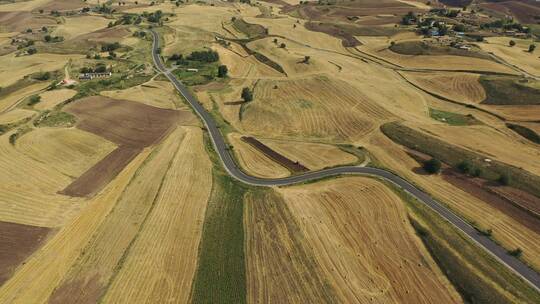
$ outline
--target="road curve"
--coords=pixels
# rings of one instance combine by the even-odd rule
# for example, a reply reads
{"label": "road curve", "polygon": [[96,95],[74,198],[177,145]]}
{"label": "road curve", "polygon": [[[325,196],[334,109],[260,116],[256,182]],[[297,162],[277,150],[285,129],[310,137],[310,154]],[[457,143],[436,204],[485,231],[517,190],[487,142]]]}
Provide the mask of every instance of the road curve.
{"label": "road curve", "polygon": [[203,121],[213,143],[214,147],[226,170],[232,177],[244,183],[257,186],[278,186],[295,184],[331,176],[350,174],[372,176],[380,178],[390,182],[404,190],[429,207],[461,231],[482,248],[493,256],[512,271],[531,285],[535,289],[540,292],[540,275],[518,259],[508,254],[506,250],[487,237],[482,235],[474,228],[446,207],[404,179],[388,171],[376,168],[349,166],[338,167],[277,179],[266,179],[248,175],[239,168],[234,160],[222,135],[213,118],[183,84],[169,71],[164,67],[159,54],[159,36],[154,30],[150,30],[153,36],[152,58],[157,69],[166,76],[191,106]]}

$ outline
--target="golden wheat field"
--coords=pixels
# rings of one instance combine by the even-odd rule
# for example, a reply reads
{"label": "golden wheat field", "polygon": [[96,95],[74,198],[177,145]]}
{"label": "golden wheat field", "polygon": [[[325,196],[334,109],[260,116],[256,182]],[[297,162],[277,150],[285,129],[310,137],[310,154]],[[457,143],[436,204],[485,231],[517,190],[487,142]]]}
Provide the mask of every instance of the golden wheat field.
{"label": "golden wheat field", "polygon": [[405,78],[421,88],[433,93],[459,102],[468,103],[479,103],[486,99],[486,94],[483,87],[479,82],[479,74],[457,73],[426,73],[402,72],[402,74]]}
{"label": "golden wheat field", "polygon": [[[407,302],[429,303],[435,299],[447,303],[461,301],[456,292],[436,266],[408,223],[404,205],[396,195],[382,184],[372,179],[360,178],[344,178],[311,185],[290,187],[259,197],[250,197],[246,214],[252,230],[247,231],[248,257],[248,297],[252,303],[282,301],[287,299],[295,303],[316,302],[322,299],[334,299],[340,302],[368,303]],[[291,262],[284,265],[280,261],[285,257],[290,257]]]}
{"label": "golden wheat field", "polygon": [[173,86],[169,82],[159,81],[151,81],[146,83],[123,90],[111,91],[104,91],[100,94],[109,97],[119,99],[129,100],[143,103],[155,107],[167,109],[172,109],[185,108],[182,103]]}
{"label": "golden wheat field", "polygon": [[51,109],[60,104],[75,96],[77,91],[70,89],[60,89],[56,90],[48,91],[40,94],[41,100],[38,104],[34,105],[34,108],[38,110],[44,110]]}
{"label": "golden wheat field", "polygon": [[[0,303],[82,303],[446,303],[487,302],[499,293],[514,302],[538,302],[540,295],[443,218],[392,185],[373,176],[322,176],[311,173],[335,174],[335,167],[350,166],[357,172],[372,167],[397,175],[421,190],[535,270],[540,270],[540,223],[534,213],[540,198],[517,184],[517,176],[496,172],[498,179],[465,171],[449,159],[433,174],[428,174],[429,148],[434,152],[467,151],[483,155],[472,160],[486,163],[485,171],[500,165],[540,177],[540,148],[532,132],[511,127],[518,124],[540,134],[540,105],[489,105],[494,89],[485,83],[486,77],[529,78],[526,92],[538,93],[539,86],[531,79],[540,75],[538,53],[526,51],[537,35],[534,26],[529,40],[501,36],[508,33],[468,22],[466,34],[491,35],[482,41],[452,35],[439,39],[420,36],[423,19],[407,20],[401,16],[410,10],[420,17],[446,21],[451,34],[457,23],[476,15],[478,24],[495,21],[500,15],[478,14],[470,9],[456,17],[430,9],[443,7],[441,3],[411,0],[314,1],[282,0],[228,2],[214,0],[192,1],[0,0]],[[416,51],[427,55],[402,55],[392,44],[462,40],[473,47],[469,55],[456,44]],[[206,110],[217,126],[202,120],[170,81],[173,74]],[[403,125],[418,132],[418,144],[400,145],[387,126]],[[266,186],[256,186],[263,179],[282,179],[296,184],[276,186],[280,181],[266,181]],[[428,145],[420,136],[432,137],[449,145]],[[228,157],[215,151],[223,148],[243,174],[231,169]],[[521,96],[509,87],[503,93],[513,100]],[[153,48],[151,30],[158,34],[159,47]],[[218,133],[223,137],[225,147],[210,137]],[[470,261],[463,258],[470,252],[479,253]],[[164,70],[152,61],[161,56]],[[57,42],[45,36],[63,36]],[[84,79],[86,71],[97,78]]]}

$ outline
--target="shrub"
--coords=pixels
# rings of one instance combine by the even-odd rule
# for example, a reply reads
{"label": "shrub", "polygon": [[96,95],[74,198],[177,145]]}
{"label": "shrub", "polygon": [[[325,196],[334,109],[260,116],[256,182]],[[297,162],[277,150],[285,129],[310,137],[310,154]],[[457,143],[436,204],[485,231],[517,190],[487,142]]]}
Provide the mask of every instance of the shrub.
{"label": "shrub", "polygon": [[212,50],[207,50],[203,51],[195,51],[190,54],[187,59],[189,60],[205,62],[211,63],[209,62],[215,62],[219,60],[219,56],[218,53]]}
{"label": "shrub", "polygon": [[533,52],[535,51],[536,47],[536,45],[532,44],[529,46],[528,52],[532,53]]}
{"label": "shrub", "polygon": [[501,174],[497,181],[502,185],[506,186],[507,185],[510,183],[510,178],[508,174],[504,173],[502,174]]}
{"label": "shrub", "polygon": [[31,106],[40,102],[41,101],[41,97],[38,95],[33,95],[29,98],[28,105]]}
{"label": "shrub", "polygon": [[441,168],[441,162],[437,159],[433,158],[423,163],[425,164],[423,166],[423,167],[426,172],[430,174],[436,174],[440,172]]}
{"label": "shrub", "polygon": [[523,253],[521,248],[516,248],[516,249],[508,251],[508,255],[509,254],[513,256],[518,258],[522,256],[522,252]]}
{"label": "shrub", "polygon": [[220,65],[218,68],[218,77],[223,78],[227,76],[228,70],[227,66],[225,65]]}
{"label": "shrub", "polygon": [[516,45],[516,42],[514,40],[510,40],[509,42],[509,46],[511,46],[512,47]]}
{"label": "shrub", "polygon": [[461,172],[465,174],[469,174],[472,172],[473,172],[474,167],[471,161],[467,160],[464,160],[457,165],[457,169]]}
{"label": "shrub", "polygon": [[244,87],[242,90],[241,96],[242,98],[245,102],[249,102],[253,100],[252,92],[248,87]]}
{"label": "shrub", "polygon": [[286,44],[285,43],[281,43],[280,46],[280,48],[286,48]]}

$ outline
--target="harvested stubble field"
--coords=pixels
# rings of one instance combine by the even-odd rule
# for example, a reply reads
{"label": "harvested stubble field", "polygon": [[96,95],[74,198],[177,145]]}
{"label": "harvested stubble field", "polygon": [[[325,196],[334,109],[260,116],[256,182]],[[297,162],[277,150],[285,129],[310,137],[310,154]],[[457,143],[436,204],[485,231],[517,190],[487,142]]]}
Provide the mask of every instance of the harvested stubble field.
{"label": "harvested stubble field", "polygon": [[174,88],[170,82],[160,81],[151,81],[146,83],[123,90],[111,91],[104,91],[100,92],[101,95],[116,99],[120,99],[134,101],[149,105],[155,107],[166,109],[172,109],[185,108],[182,103]]}
{"label": "harvested stubble field", "polygon": [[[29,123],[33,127],[10,144],[11,130],[0,136],[0,222],[7,232],[0,233],[0,272],[0,303],[83,303],[156,302],[229,303],[260,302],[455,303],[463,301],[434,260],[440,263],[441,253],[419,232],[429,249],[429,253],[409,223],[412,208],[406,209],[401,198],[379,181],[367,178],[347,177],[282,188],[262,189],[241,185],[221,170],[201,129],[185,125],[201,126],[167,81],[145,79],[134,86],[114,86],[93,97],[73,101],[62,109],[56,106],[75,96],[75,91],[64,89],[41,92],[42,101],[32,109],[62,111],[77,115],[77,128],[45,127]],[[478,114],[485,126],[446,126],[429,117],[430,107],[462,115],[479,111],[445,103],[407,83],[388,63],[344,47],[340,39],[327,34],[308,30],[297,12],[311,16],[313,22],[348,23],[338,28],[364,44],[359,49],[414,69],[514,71],[492,61],[454,56],[399,56],[386,49],[392,41],[418,39],[413,33],[393,35],[402,28],[371,25],[398,22],[403,11],[429,9],[411,1],[340,1],[333,5],[300,4],[295,0],[253,5],[222,2],[187,4],[162,3],[134,5],[132,0],[125,7],[113,5],[116,10],[136,13],[162,11],[168,14],[163,26],[154,26],[163,38],[163,57],[209,48],[216,50],[229,71],[226,79],[191,88],[216,117],[240,165],[250,174],[265,177],[286,177],[291,172],[240,139],[243,134],[253,136],[278,153],[311,169],[358,163],[358,157],[340,150],[336,144],[364,145],[377,164],[386,166],[419,186],[483,229],[493,229],[495,239],[509,249],[522,248],[524,260],[538,268],[539,230],[506,211],[444,176],[417,175],[420,164],[378,130],[380,125],[397,119],[458,146],[480,151],[493,159],[506,161],[536,173],[537,148],[494,119]],[[73,73],[96,62],[76,55],[105,42],[119,42],[134,48],[123,58],[104,61],[115,70],[134,58],[149,65],[149,42],[132,36],[135,27],[124,25],[105,28],[112,19],[95,16],[49,18],[48,9],[73,9],[99,2],[32,0],[0,5],[0,21],[21,19],[36,29],[46,24],[68,40],[63,43],[45,45],[66,55],[53,55],[41,50],[31,57],[0,56],[2,65],[0,86],[7,87],[28,74],[62,69],[67,62]],[[486,97],[475,73],[406,72],[407,78],[430,92],[468,103],[479,103]],[[461,254],[457,267],[448,276],[459,289],[457,270],[466,268],[479,276],[472,289],[496,286],[496,295],[517,303],[514,282],[498,275],[493,261],[479,266],[473,255]],[[264,37],[267,29],[269,37],[244,43],[284,69],[286,76],[245,51],[237,42],[217,44],[216,35],[232,39],[246,35]],[[0,102],[0,112],[51,84],[47,81],[11,91]],[[480,105],[515,117],[538,117],[520,107]],[[523,192],[496,186],[491,190],[524,202]],[[456,232],[445,231],[444,248],[454,253]],[[254,100],[244,104],[239,95],[243,87],[253,88]],[[17,108],[0,115],[0,119],[20,115],[35,112]],[[496,145],[495,140],[517,149],[515,155]],[[523,208],[535,207],[536,200],[528,196]],[[415,219],[429,227],[427,219],[416,215]],[[26,25],[20,22],[12,26],[25,31]],[[15,256],[10,248],[15,242],[19,246]],[[83,26],[90,23],[97,25],[92,29]],[[43,7],[46,17],[37,13]],[[236,28],[229,24],[236,17]],[[309,56],[309,63],[300,62]]]}
{"label": "harvested stubble field", "polygon": [[[247,258],[248,298],[249,303],[290,301],[294,303],[321,302],[366,303],[407,302],[428,303],[436,300],[446,303],[460,303],[460,298],[433,261],[409,224],[403,203],[393,192],[377,181],[365,178],[343,178],[302,186],[297,186],[248,195],[245,209]],[[289,261],[283,264],[285,258]]]}
{"label": "harvested stubble field", "polygon": [[162,109],[134,102],[112,99],[100,96],[94,96],[82,99],[70,104],[65,108],[68,112],[76,115],[79,120],[76,126],[80,129],[103,137],[118,145],[117,149],[83,174],[66,188],[61,193],[74,196],[91,196],[101,189],[113,178],[145,147],[156,144],[164,137],[182,120],[191,120],[192,113],[187,111],[179,111],[167,109]]}
{"label": "harvested stubble field", "polygon": [[22,109],[13,109],[0,115],[0,125],[4,125],[9,124],[16,123],[29,118],[35,115],[37,113],[34,111]]}
{"label": "harvested stubble field", "polygon": [[479,81],[480,75],[467,73],[443,73],[439,72],[433,73],[405,72],[401,73],[410,81],[421,88],[438,95],[453,100],[464,103],[471,103],[478,104],[486,99],[486,93]]}
{"label": "harvested stubble field", "polygon": [[274,137],[289,138],[343,141],[350,141],[359,139],[376,128],[375,122],[390,118],[391,114],[383,108],[370,100],[360,91],[342,81],[331,80],[321,77],[302,80],[286,81],[260,81],[256,88],[254,101],[246,106],[242,116],[242,127],[251,133]]}

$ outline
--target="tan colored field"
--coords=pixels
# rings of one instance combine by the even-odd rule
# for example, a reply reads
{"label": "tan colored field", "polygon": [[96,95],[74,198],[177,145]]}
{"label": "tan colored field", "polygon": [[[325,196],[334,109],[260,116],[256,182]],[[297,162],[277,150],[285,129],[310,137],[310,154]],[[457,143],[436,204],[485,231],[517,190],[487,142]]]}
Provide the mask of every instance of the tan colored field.
{"label": "tan colored field", "polygon": [[261,139],[261,141],[275,151],[293,161],[297,161],[311,170],[319,170],[328,167],[355,163],[358,159],[357,157],[349,153],[344,152],[335,146],[323,144],[302,142],[270,140]]}
{"label": "tan colored field", "polygon": [[240,139],[241,135],[239,134],[229,134],[229,142],[233,145],[236,158],[243,169],[250,174],[261,177],[272,178],[276,178],[289,176],[290,172],[284,167],[269,158],[252,146],[244,142]]}
{"label": "tan colored field", "polygon": [[258,192],[251,192],[246,195],[244,211],[246,265],[247,303],[331,303],[336,300],[335,292],[318,264],[313,251],[300,228],[300,222],[294,217],[280,194],[272,190]]}
{"label": "tan colored field", "polygon": [[41,94],[41,100],[38,104],[34,105],[34,108],[40,110],[45,110],[54,108],[57,105],[73,97],[78,92],[71,89],[60,89],[58,90],[47,91]]}
{"label": "tan colored field", "polygon": [[41,83],[36,83],[25,87],[18,90],[12,93],[7,96],[0,99],[0,113],[7,111],[14,107],[17,103],[30,96],[38,93],[46,88],[50,84],[45,82],[39,82]]}
{"label": "tan colored field", "polygon": [[[17,57],[13,54],[11,54],[0,56],[0,86],[4,87],[14,83],[25,76],[33,73],[58,70],[63,68],[63,67],[70,59],[74,60],[83,58],[83,55],[64,55],[54,54],[39,53],[29,56],[23,56]],[[9,74],[9,78],[5,76]],[[48,86],[51,83],[47,83]]]}
{"label": "tan colored field", "polygon": [[0,5],[0,11],[4,12],[19,11],[30,11],[35,9],[48,3],[54,1],[52,0],[32,0],[28,1],[23,1],[5,4]]}
{"label": "tan colored field", "polygon": [[[270,35],[273,35],[287,37],[286,44],[290,44],[289,41],[293,41],[302,44],[335,52],[346,54],[347,52],[342,45],[341,40],[339,39],[323,33],[310,31],[304,27],[305,20],[301,20],[287,16],[280,15],[281,18],[273,19],[249,17],[245,17],[244,20],[249,23],[259,24],[267,28]],[[296,29],[292,26],[296,24]]]}
{"label": "tan colored field", "polygon": [[20,109],[14,109],[12,110],[2,114],[0,114],[0,125],[4,124],[8,124],[15,123],[30,117],[36,114],[36,112],[30,110]]}
{"label": "tan colored field", "polygon": [[[29,225],[49,227],[57,227],[61,226],[79,212],[84,205],[81,200],[58,195],[57,193],[71,182],[71,178],[61,173],[53,167],[35,160],[22,153],[9,143],[9,137],[12,131],[0,136],[0,185],[0,221],[5,221]],[[47,146],[41,148],[47,149]]]}
{"label": "tan colored field", "polygon": [[198,252],[206,206],[210,193],[212,181],[211,164],[205,153],[201,130],[197,128],[188,128],[180,147],[171,163],[155,201],[153,209],[132,246],[120,272],[116,276],[103,300],[104,303],[130,302],[131,303],[168,302],[187,303],[190,295],[192,282],[197,264]]}
{"label": "tan colored field", "polygon": [[358,49],[378,58],[382,59],[403,67],[418,69],[460,71],[487,71],[514,74],[518,73],[510,68],[490,60],[470,57],[445,55],[418,55],[418,56],[398,54],[388,49],[391,41],[393,41],[392,37],[358,37],[364,44],[358,47]]}
{"label": "tan colored field", "polygon": [[[92,32],[101,29],[106,28],[108,24],[111,20],[103,17],[97,16],[79,16],[75,17],[68,17],[64,18],[64,23],[60,25],[51,33],[55,36],[63,36],[67,40],[72,39],[78,36]],[[93,26],[88,26],[91,24]]]}
{"label": "tan colored field", "polygon": [[401,72],[409,81],[430,92],[456,101],[467,103],[480,103],[487,97],[483,87],[479,82],[479,74],[459,73],[451,73],[447,72],[443,73],[429,73],[407,72]]}
{"label": "tan colored field", "polygon": [[[131,242],[135,240],[145,220],[152,210],[156,197],[159,193],[165,175],[185,135],[183,131],[177,129],[153,152],[143,166],[138,169],[135,177],[129,184],[118,201],[114,204],[114,208],[95,231],[91,242],[84,247],[85,255],[75,263],[51,296],[50,303],[56,303],[76,302],[81,303],[95,303],[104,293],[118,264],[128,249]],[[84,289],[85,293],[76,292]]]}
{"label": "tan colored field", "polygon": [[493,105],[486,106],[486,108],[495,112],[505,117],[510,120],[521,121],[536,121],[540,120],[540,106],[536,105],[509,106],[503,105],[499,106]]}
{"label": "tan colored field", "polygon": [[116,99],[121,99],[139,102],[155,107],[167,109],[173,109],[186,108],[170,82],[166,81],[156,81],[152,80],[152,81],[120,91],[103,91],[99,94]]}
{"label": "tan colored field", "polygon": [[119,199],[135,173],[151,151],[147,149],[139,155],[115,179],[107,188],[90,201],[87,208],[83,209],[76,217],[71,220],[48,242],[31,257],[25,264],[20,267],[11,280],[7,281],[0,289],[0,303],[30,303],[38,299],[46,301],[76,260],[77,260],[97,229],[115,205],[114,203]]}
{"label": "tan colored field", "polygon": [[[538,54],[528,52],[529,45],[533,43],[531,40],[519,39],[504,37],[488,37],[485,43],[480,43],[479,45],[484,51],[491,52],[503,60],[535,76],[540,77],[540,62],[538,59]],[[509,47],[509,41],[512,40],[517,44],[513,47]]]}
{"label": "tan colored field", "polygon": [[74,128],[39,128],[24,135],[17,140],[16,145],[17,149],[28,157],[47,165],[61,173],[75,179],[116,148],[116,145],[96,135]]}
{"label": "tan colored field", "polygon": [[520,248],[524,250],[523,258],[536,267],[540,269],[540,256],[536,253],[540,252],[540,236],[504,213],[464,191],[463,189],[453,186],[438,175],[420,175],[414,173],[414,169],[421,166],[405,152],[402,147],[394,143],[380,132],[375,132],[365,146],[380,162],[401,176],[412,181],[437,199],[441,200],[459,214],[467,219],[472,220],[485,229],[492,229],[495,239],[507,248]]}
{"label": "tan colored field", "polygon": [[246,106],[243,114],[242,127],[250,133],[260,134],[264,137],[297,138],[322,140],[345,141],[356,140],[377,128],[375,122],[393,117],[390,113],[369,99],[360,91],[342,81],[330,80],[324,77],[292,81],[260,81],[255,91],[254,101]]}
{"label": "tan colored field", "polygon": [[[466,127],[443,125],[445,124],[436,124],[428,126],[421,126],[421,130],[426,130],[430,133],[449,143],[463,147],[491,158],[496,159],[516,167],[520,167],[534,174],[540,174],[540,163],[537,161],[540,157],[540,148],[526,140],[512,131],[503,129],[499,130],[486,126],[470,126]],[[507,148],[512,146],[512,149]]]}
{"label": "tan colored field", "polygon": [[251,303],[291,301],[297,303],[325,302],[325,296],[342,303],[457,303],[461,301],[456,292],[438,268],[408,222],[404,204],[392,191],[376,180],[356,177],[337,179],[309,185],[283,188],[277,190],[283,198],[276,194],[250,201],[247,205],[246,220],[250,224],[247,233],[248,297]]}

